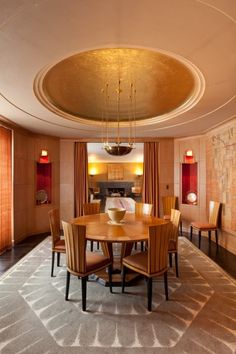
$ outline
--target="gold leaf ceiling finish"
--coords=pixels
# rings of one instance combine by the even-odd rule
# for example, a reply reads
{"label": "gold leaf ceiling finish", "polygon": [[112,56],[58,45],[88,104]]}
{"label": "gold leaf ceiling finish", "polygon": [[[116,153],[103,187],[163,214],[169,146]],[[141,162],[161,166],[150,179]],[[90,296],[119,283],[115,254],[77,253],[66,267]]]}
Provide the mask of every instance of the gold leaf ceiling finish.
{"label": "gold leaf ceiling finish", "polygon": [[[102,134],[101,124],[95,119],[101,116],[101,102],[100,91],[106,80],[117,82],[116,71],[118,65],[122,78],[122,119],[127,119],[127,110],[128,100],[125,93],[131,79],[135,82],[137,89],[137,115],[136,138],[177,137],[185,137],[204,133],[216,126],[234,118],[236,110],[236,48],[235,44],[236,32],[236,0],[85,0],[13,0],[0,2],[0,115],[9,120],[33,132],[65,138],[99,140]],[[124,138],[128,136],[128,122],[124,121],[120,125],[120,136]],[[115,99],[113,95],[109,113],[110,118],[115,118]],[[110,95],[117,84],[110,83]],[[115,53],[111,48],[119,48]],[[115,128],[115,122],[110,125]]]}
{"label": "gold leaf ceiling finish", "polygon": [[[101,121],[101,117],[104,110],[110,121],[115,121],[117,117],[117,91],[119,78],[121,82],[120,107],[120,121],[127,121],[130,116],[130,86],[132,82],[136,89],[136,119],[141,120],[164,115],[184,105],[187,107],[191,97],[194,93],[195,79],[189,68],[177,59],[166,54],[145,49],[129,48],[107,48],[84,52],[69,57],[61,61],[37,78],[36,83],[41,83],[38,88],[41,93],[37,96],[45,106],[53,111],[56,109],[58,114],[70,119],[83,118],[95,121]],[[109,107],[106,104],[104,94],[102,90],[106,88],[108,82]]]}

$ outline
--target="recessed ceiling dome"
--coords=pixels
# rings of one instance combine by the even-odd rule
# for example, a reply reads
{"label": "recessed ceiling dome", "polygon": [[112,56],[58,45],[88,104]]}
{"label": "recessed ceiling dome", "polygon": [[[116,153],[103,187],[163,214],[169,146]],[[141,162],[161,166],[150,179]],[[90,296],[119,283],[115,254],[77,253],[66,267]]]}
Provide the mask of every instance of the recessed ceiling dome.
{"label": "recessed ceiling dome", "polygon": [[[120,106],[120,120],[124,122],[128,121],[130,117],[130,84],[134,84],[136,92],[136,112],[135,117],[141,125],[144,119],[147,125],[147,120],[156,117],[158,121],[168,119],[170,113],[176,115],[191,108],[200,99],[202,92],[199,86],[199,72],[185,61],[166,53],[134,48],[106,48],[83,52],[71,56],[57,63],[38,75],[35,81],[35,92],[40,101],[49,109],[65,118],[91,124],[101,121],[105,109],[110,121],[117,121],[117,91],[119,79],[121,83]],[[104,91],[107,84],[109,88],[109,105],[104,100]]]}

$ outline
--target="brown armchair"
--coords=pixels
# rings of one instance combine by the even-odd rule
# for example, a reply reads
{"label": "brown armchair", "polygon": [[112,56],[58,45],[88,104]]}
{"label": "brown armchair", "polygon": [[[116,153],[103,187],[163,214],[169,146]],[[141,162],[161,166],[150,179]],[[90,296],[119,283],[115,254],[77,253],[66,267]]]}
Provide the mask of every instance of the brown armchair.
{"label": "brown armchair", "polygon": [[109,275],[109,280],[110,292],[112,292],[112,263],[111,259],[103,255],[86,251],[86,225],[77,225],[69,223],[62,221],[63,228],[65,237],[66,251],[67,272],[66,285],[65,300],[68,301],[69,293],[70,277],[70,273],[81,278],[82,292],[82,310],[86,312],[86,301],[87,283],[87,279],[89,275],[108,267]]}
{"label": "brown armchair", "polygon": [[52,255],[51,274],[51,278],[52,276],[53,278],[55,253],[57,253],[57,266],[61,265],[60,264],[60,254],[66,252],[65,247],[65,241],[61,239],[60,222],[59,211],[60,210],[55,208],[55,209],[50,210],[48,213],[49,217],[49,221],[51,233],[52,241]]}
{"label": "brown armchair", "polygon": [[211,231],[215,231],[215,234],[216,244],[218,248],[218,235],[217,231],[218,227],[219,217],[221,203],[214,201],[210,201],[209,206],[209,219],[208,223],[199,221],[197,222],[191,222],[190,229],[190,238],[192,241],[193,229],[194,229],[198,231],[199,241],[199,248],[201,248],[201,232],[204,231],[208,231],[209,243],[211,242]]}
{"label": "brown armchair", "polygon": [[171,224],[167,222],[166,224],[151,226],[149,228],[148,249],[144,252],[140,252],[123,258],[122,262],[123,268],[122,289],[122,293],[124,293],[125,285],[125,276],[128,268],[134,271],[143,275],[147,278],[148,307],[148,311],[152,311],[152,278],[164,274],[164,279],[166,300],[168,300],[168,284],[167,280],[168,260],[168,252],[169,236]]}

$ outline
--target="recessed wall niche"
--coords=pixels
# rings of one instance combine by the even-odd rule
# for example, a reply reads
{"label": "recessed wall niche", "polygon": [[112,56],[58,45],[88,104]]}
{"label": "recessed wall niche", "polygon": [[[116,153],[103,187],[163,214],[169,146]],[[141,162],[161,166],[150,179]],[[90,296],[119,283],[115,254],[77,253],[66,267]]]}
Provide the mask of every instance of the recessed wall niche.
{"label": "recessed wall niche", "polygon": [[197,205],[198,201],[198,187],[197,189],[198,183],[197,175],[198,173],[198,163],[196,162],[194,163],[182,163],[182,203],[184,204]]}
{"label": "recessed wall niche", "polygon": [[49,204],[52,202],[52,193],[51,189],[52,175],[52,165],[49,161],[49,163],[43,163],[37,162],[36,165],[36,205]]}

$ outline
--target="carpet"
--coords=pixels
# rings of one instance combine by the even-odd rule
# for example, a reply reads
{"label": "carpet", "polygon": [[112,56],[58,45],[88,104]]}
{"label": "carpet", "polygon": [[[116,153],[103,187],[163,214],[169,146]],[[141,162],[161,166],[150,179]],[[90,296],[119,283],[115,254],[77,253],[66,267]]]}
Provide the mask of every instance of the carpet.
{"label": "carpet", "polygon": [[[186,239],[180,236],[179,243],[179,264],[180,278],[175,278],[175,269],[168,270],[169,290],[169,301],[165,301],[163,281],[161,277],[154,280],[153,288],[153,312],[149,313],[146,309],[146,285],[144,280],[140,280],[135,286],[125,288],[128,293],[122,294],[119,287],[114,289],[114,294],[109,294],[109,289],[93,281],[88,282],[87,301],[87,312],[81,312],[81,290],[80,281],[75,277],[71,276],[70,301],[64,301],[66,266],[55,267],[56,277],[50,278],[51,254],[51,247],[50,238],[46,239],[0,278],[0,354],[18,353],[30,354],[69,353],[130,353],[150,354],[155,353],[236,353],[236,282],[219,267]],[[64,254],[60,263],[65,264]]]}

